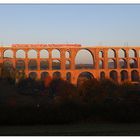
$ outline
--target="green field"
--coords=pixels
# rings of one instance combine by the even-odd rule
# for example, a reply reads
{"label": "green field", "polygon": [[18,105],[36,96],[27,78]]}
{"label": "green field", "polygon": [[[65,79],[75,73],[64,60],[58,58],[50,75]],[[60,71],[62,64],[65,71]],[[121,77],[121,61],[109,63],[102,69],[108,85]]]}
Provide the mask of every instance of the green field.
{"label": "green field", "polygon": [[0,135],[3,136],[127,136],[125,135],[133,136],[137,135],[138,137],[140,134],[140,124],[103,124],[99,123],[101,124],[84,124],[66,125],[44,125],[26,126],[0,126]]}

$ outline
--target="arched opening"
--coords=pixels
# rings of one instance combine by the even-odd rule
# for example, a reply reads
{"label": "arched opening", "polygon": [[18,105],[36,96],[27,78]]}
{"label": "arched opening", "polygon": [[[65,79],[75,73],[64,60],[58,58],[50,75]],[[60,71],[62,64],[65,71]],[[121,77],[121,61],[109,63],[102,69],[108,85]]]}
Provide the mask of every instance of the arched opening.
{"label": "arched opening", "polygon": [[52,58],[60,58],[60,51],[57,49],[53,49],[52,52]]}
{"label": "arched opening", "polygon": [[37,73],[35,72],[30,72],[29,74],[29,78],[33,79],[34,80],[38,79],[37,78]]}
{"label": "arched opening", "polygon": [[25,58],[26,57],[25,52],[24,50],[18,50],[16,53],[16,58]]}
{"label": "arched opening", "polygon": [[59,60],[53,60],[52,63],[52,69],[55,70],[60,70],[61,68],[61,64]]}
{"label": "arched opening", "polygon": [[[93,62],[94,58],[93,55],[89,50],[83,49],[81,51],[80,49],[76,55],[75,60],[75,68],[78,69],[93,69],[94,67],[94,60]],[[84,60],[83,58],[84,56]]]}
{"label": "arched opening", "polygon": [[66,74],[66,80],[69,82],[71,82],[71,74],[72,73],[68,72]]}
{"label": "arched opening", "polygon": [[80,86],[81,85],[86,81],[94,78],[93,74],[89,72],[83,72],[79,74],[77,81],[77,86]]}
{"label": "arched opening", "polygon": [[134,70],[132,71],[131,72],[131,80],[134,82],[139,81],[139,75],[138,71]]}
{"label": "arched opening", "polygon": [[121,81],[123,81],[128,80],[128,72],[126,70],[122,70],[120,74],[121,76]]}
{"label": "arched opening", "polygon": [[46,60],[41,60],[40,63],[40,70],[45,70],[49,69],[49,62]]}
{"label": "arched opening", "polygon": [[126,51],[124,49],[120,49],[118,52],[118,57],[121,58],[125,58],[126,56]]}
{"label": "arched opening", "polygon": [[116,57],[116,53],[115,50],[111,49],[109,49],[108,52],[108,58],[115,58]]}
{"label": "arched opening", "polygon": [[105,72],[100,72],[100,80],[106,79],[105,78]]}
{"label": "arched opening", "polygon": [[53,79],[61,79],[61,73],[59,72],[54,72],[53,75]]}
{"label": "arched opening", "polygon": [[28,69],[31,70],[37,70],[37,61],[35,60],[30,60],[28,63]]}
{"label": "arched opening", "polygon": [[25,70],[25,62],[22,60],[17,60],[16,63],[16,69],[19,70]]}
{"label": "arched opening", "polygon": [[115,81],[119,80],[118,79],[117,76],[117,72],[113,70],[113,71],[110,72],[110,78]]}
{"label": "arched opening", "polygon": [[66,51],[65,56],[66,58],[70,58],[70,52],[68,51]]}
{"label": "arched opening", "polygon": [[4,55],[4,58],[13,58],[13,51],[11,50],[5,50],[4,53],[3,57]]}
{"label": "arched opening", "polygon": [[120,59],[119,62],[119,67],[123,69],[126,68],[127,68],[127,63],[125,59]]}
{"label": "arched opening", "polygon": [[99,69],[103,69],[104,67],[103,60],[100,60],[99,63]]}
{"label": "arched opening", "polygon": [[103,51],[99,51],[99,58],[103,58]]}
{"label": "arched opening", "polygon": [[135,59],[131,59],[129,62],[130,66],[130,68],[138,68],[138,65],[136,60]]}
{"label": "arched opening", "polygon": [[37,58],[37,51],[32,49],[33,50],[29,50],[27,54],[28,54],[28,58]]}
{"label": "arched opening", "polygon": [[132,49],[130,49],[129,52],[129,57],[132,58],[136,57],[137,55],[136,54],[136,50]]}
{"label": "arched opening", "polygon": [[41,80],[43,80],[49,76],[49,73],[47,72],[42,72],[41,75]]}
{"label": "arched opening", "polygon": [[109,59],[108,62],[108,68],[111,69],[116,69],[116,61],[113,59]]}
{"label": "arched opening", "polygon": [[70,61],[68,60],[66,60],[66,64],[65,67],[66,69],[70,69]]}
{"label": "arched opening", "polygon": [[44,49],[40,51],[40,58],[49,58],[49,52],[46,50]]}

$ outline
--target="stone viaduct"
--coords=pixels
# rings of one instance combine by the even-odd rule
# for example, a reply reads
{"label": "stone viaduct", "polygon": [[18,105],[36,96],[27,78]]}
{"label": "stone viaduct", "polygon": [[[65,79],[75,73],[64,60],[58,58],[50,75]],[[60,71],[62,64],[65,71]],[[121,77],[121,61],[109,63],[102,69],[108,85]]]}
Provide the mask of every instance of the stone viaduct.
{"label": "stone viaduct", "polygon": [[[3,46],[0,47],[0,63],[6,64],[7,63],[11,64],[15,69],[16,67],[19,71],[24,70],[27,77],[33,74],[38,79],[46,75],[50,75],[52,78],[55,72],[60,74],[62,79],[71,81],[71,83],[76,84],[78,78],[81,73],[86,72],[90,73],[93,77],[98,79],[109,78],[119,82],[128,81],[135,82],[139,82],[140,70],[140,47],[130,46],[119,47],[119,46],[112,47],[110,46],[92,46],[90,47],[82,46],[79,44],[14,44],[9,47]],[[79,66],[75,64],[75,59],[77,55],[81,50],[85,50],[89,52],[92,57],[92,64],[90,64],[90,67],[84,67],[87,65],[79,65]],[[84,55],[80,58],[84,60],[86,56]],[[58,56],[53,56],[53,50],[57,55]],[[30,53],[34,53],[34,57],[32,54]],[[32,63],[30,67],[30,63]],[[41,52],[44,51],[44,53]],[[41,65],[44,64],[44,66]]]}

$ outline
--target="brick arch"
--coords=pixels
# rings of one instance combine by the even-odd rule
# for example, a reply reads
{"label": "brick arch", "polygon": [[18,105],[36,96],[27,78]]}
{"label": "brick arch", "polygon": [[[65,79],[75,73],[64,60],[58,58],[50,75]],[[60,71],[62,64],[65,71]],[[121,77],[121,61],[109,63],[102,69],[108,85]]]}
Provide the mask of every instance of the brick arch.
{"label": "brick arch", "polygon": [[136,59],[132,58],[129,60],[130,69],[131,68],[138,68],[138,63]]}
{"label": "brick arch", "polygon": [[61,68],[61,60],[57,59],[53,59],[52,62],[52,70],[58,70],[56,69],[60,70]]}
{"label": "brick arch", "polygon": [[[94,74],[88,71],[83,71],[83,72],[79,73],[77,77],[77,85],[79,85],[79,81],[81,85],[85,80],[92,79],[94,78],[94,75],[93,75]],[[81,78],[80,77],[81,77]],[[80,79],[79,79],[80,78]]]}
{"label": "brick arch", "polygon": [[[81,69],[81,67],[84,68],[82,67],[86,68],[86,66],[82,65],[83,66],[78,65],[80,66],[76,66],[76,58],[77,59],[79,59],[75,57],[81,57],[80,56],[80,55],[77,53],[82,53],[82,52],[80,51],[85,51],[87,52],[83,52],[83,53],[88,53],[89,56],[90,54],[90,60],[92,61],[91,64],[91,68],[95,68],[94,54],[93,53],[91,49],[84,48],[76,50],[75,56],[74,58],[75,62],[75,68],[77,69]],[[77,60],[78,61],[83,61],[83,58],[79,58],[81,59]],[[84,57],[86,57],[85,55]],[[79,62],[79,63],[80,63],[81,62]],[[82,63],[83,65],[83,62]],[[79,56],[78,56],[78,55],[79,55]]]}
{"label": "brick arch", "polygon": [[115,81],[118,81],[118,74],[116,70],[112,70],[112,72],[111,70],[109,74],[111,79]]}
{"label": "brick arch", "polygon": [[49,61],[45,59],[41,59],[40,62],[40,70],[45,70],[49,69]]}
{"label": "brick arch", "polygon": [[137,53],[135,49],[129,49],[128,54],[130,58],[132,58],[137,57]]}
{"label": "brick arch", "polygon": [[39,52],[39,57],[42,58],[49,58],[49,51],[46,49],[41,49]]}
{"label": "brick arch", "polygon": [[139,72],[136,70],[132,70],[131,73],[131,80],[132,82],[136,82],[139,81]]}
{"label": "brick arch", "polygon": [[50,76],[49,73],[50,72],[43,71],[45,72],[41,72],[40,78],[42,79],[40,80],[43,80],[49,76]]}
{"label": "brick arch", "polygon": [[[52,49],[51,54],[52,55],[52,58],[61,58],[61,50],[56,48]],[[55,54],[55,53],[57,53]],[[56,56],[55,55],[56,55]]]}
{"label": "brick arch", "polygon": [[37,72],[30,72],[29,74],[29,78],[34,79],[32,80],[36,80],[38,77],[38,76]]}
{"label": "brick arch", "polygon": [[127,70],[123,70],[120,72],[121,80],[121,81],[125,81],[128,80],[128,71]]}
{"label": "brick arch", "polygon": [[53,76],[52,74],[53,78],[54,79],[61,79],[62,77],[62,75],[60,71],[57,71],[53,72]]}
{"label": "brick arch", "polygon": [[19,70],[25,70],[25,61],[24,60],[20,60],[20,59],[16,61],[16,69]]}
{"label": "brick arch", "polygon": [[28,62],[28,69],[31,70],[37,70],[38,69],[37,60],[35,59],[30,59]]}
{"label": "brick arch", "polygon": [[116,56],[116,50],[112,48],[109,48],[107,52],[107,57],[110,58],[115,58]]}
{"label": "brick arch", "polygon": [[120,58],[124,58],[128,55],[125,54],[127,54],[125,49],[122,49],[122,48],[118,50],[118,57]]}
{"label": "brick arch", "polygon": [[31,50],[28,50],[27,54],[28,58],[37,58],[38,52],[38,51],[34,49],[29,49]]}
{"label": "brick arch", "polygon": [[108,60],[108,69],[116,69],[117,65],[116,60],[111,58],[109,59]]}
{"label": "brick arch", "polygon": [[3,58],[14,58],[14,51],[11,49],[5,49],[3,52]]}
{"label": "brick arch", "polygon": [[25,50],[21,49],[17,49],[19,50],[16,50],[16,58],[25,58],[26,57],[26,53]]}
{"label": "brick arch", "polygon": [[71,53],[70,50],[66,50],[65,54],[65,58],[70,58],[71,57]]}
{"label": "brick arch", "polygon": [[127,61],[125,59],[121,58],[121,60],[120,58],[118,64],[119,62],[119,68],[124,69],[122,68],[127,68]]}
{"label": "brick arch", "polygon": [[99,53],[99,58],[103,58],[104,57],[104,53],[103,50],[100,50]]}

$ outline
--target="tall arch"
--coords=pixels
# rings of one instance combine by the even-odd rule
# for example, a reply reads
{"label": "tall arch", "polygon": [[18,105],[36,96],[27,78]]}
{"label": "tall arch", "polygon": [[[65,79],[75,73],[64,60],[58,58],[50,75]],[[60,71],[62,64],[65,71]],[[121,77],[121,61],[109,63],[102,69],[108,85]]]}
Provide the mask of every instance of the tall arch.
{"label": "tall arch", "polygon": [[3,55],[5,59],[6,58],[13,58],[13,50],[8,49],[6,50],[5,50]]}
{"label": "tall arch", "polygon": [[128,53],[129,53],[129,57],[132,58],[137,57],[136,50],[134,49],[130,49]]}
{"label": "tall arch", "polygon": [[23,50],[17,50],[16,53],[16,58],[25,58],[26,56],[25,51]]}
{"label": "tall arch", "polygon": [[33,49],[29,50],[27,54],[28,54],[28,58],[37,58],[37,51]]}
{"label": "tall arch", "polygon": [[40,58],[49,58],[49,53],[46,49],[42,49],[41,51],[40,49]]}
{"label": "tall arch", "polygon": [[110,78],[115,81],[119,80],[118,79],[117,72],[113,70],[110,72]]}
{"label": "tall arch", "polygon": [[116,61],[113,59],[109,59],[108,62],[108,68],[111,69],[116,69],[117,65],[116,67]]}
{"label": "tall arch", "polygon": [[[94,67],[94,56],[93,55],[89,50],[85,49],[82,49],[78,51],[75,58],[75,65],[76,63],[75,68],[78,69],[93,69]],[[84,60],[83,58],[84,56]]]}
{"label": "tall arch", "polygon": [[121,76],[121,81],[123,81],[128,80],[128,72],[126,70],[122,70],[120,74]]}
{"label": "tall arch", "polygon": [[124,59],[120,59],[119,62],[119,67],[123,69],[126,68],[127,68],[127,61]]}
{"label": "tall arch", "polygon": [[120,49],[118,52],[118,57],[121,58],[125,58],[126,56],[126,51],[124,49]]}
{"label": "tall arch", "polygon": [[60,51],[57,49],[53,49],[52,52],[52,58],[60,58]]}
{"label": "tall arch", "polygon": [[133,70],[132,72],[131,70],[131,81],[135,82],[138,81],[139,81],[139,74],[137,70]]}
{"label": "tall arch", "polygon": [[31,70],[37,70],[37,60],[29,60],[28,65],[28,69]]}
{"label": "tall arch", "polygon": [[116,56],[116,51],[112,49],[109,49],[108,52],[108,58],[115,58]]}

